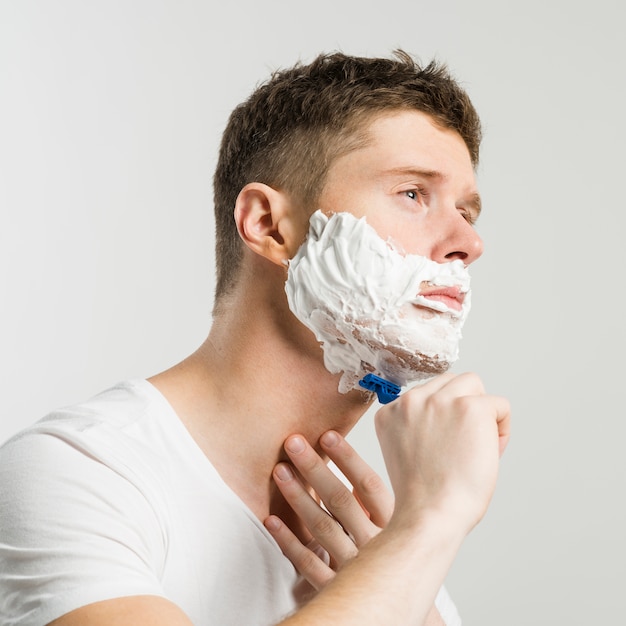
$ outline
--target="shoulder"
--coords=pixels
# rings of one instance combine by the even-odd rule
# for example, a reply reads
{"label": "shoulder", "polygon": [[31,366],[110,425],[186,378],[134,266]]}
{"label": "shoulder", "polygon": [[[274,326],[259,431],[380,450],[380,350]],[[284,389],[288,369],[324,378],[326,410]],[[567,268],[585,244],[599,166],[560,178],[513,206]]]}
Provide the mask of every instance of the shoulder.
{"label": "shoulder", "polygon": [[158,462],[160,444],[171,439],[176,426],[175,417],[167,414],[168,406],[159,396],[152,394],[153,389],[147,381],[135,380],[121,383],[84,402],[58,409],[15,435],[0,448],[0,470],[5,472],[15,470],[29,474],[48,465],[53,465],[53,470],[67,463],[83,462],[87,466],[96,461],[111,467],[122,474],[124,466],[129,466],[125,459],[132,456],[133,464]]}
{"label": "shoulder", "polygon": [[114,517],[122,513],[129,520],[135,519],[148,527],[166,525],[163,518],[167,497],[164,489],[167,466],[162,453],[171,437],[167,420],[160,414],[163,410],[140,383],[131,381],[117,385],[85,402],[57,410],[10,439],[0,449],[0,509],[4,533],[14,520],[16,526],[13,530],[23,535],[32,527],[33,540],[47,519],[75,527],[77,518],[95,518],[99,515]]}
{"label": "shoulder", "polygon": [[167,425],[155,411],[150,398],[132,384],[122,384],[84,403],[56,411],[6,442],[0,450],[0,589],[7,600],[0,604],[0,620],[15,619],[21,624],[42,623],[90,602],[127,595],[162,595],[160,580],[167,553],[168,517],[163,481],[163,463],[152,445],[167,437]]}

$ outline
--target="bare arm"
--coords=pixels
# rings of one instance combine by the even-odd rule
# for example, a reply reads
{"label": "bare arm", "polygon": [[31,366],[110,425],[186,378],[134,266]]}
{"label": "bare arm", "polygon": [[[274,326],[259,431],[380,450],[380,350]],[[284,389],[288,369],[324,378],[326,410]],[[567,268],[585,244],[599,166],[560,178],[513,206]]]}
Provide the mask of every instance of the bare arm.
{"label": "bare arm", "polygon": [[[294,458],[300,475],[305,476],[312,482],[306,486],[297,478],[280,482],[282,493],[310,533],[300,541],[282,521],[274,516],[267,519],[266,524],[283,551],[307,582],[300,585],[300,599],[308,599],[332,580],[339,569],[358,553],[358,549],[367,543],[386,526],[392,514],[394,505],[393,497],[384,482],[341,435],[330,430],[320,438],[319,444],[325,454],[339,469],[351,485],[352,490],[327,466],[327,462],[301,437],[290,437],[285,444],[286,449],[293,450],[295,442],[304,447]],[[445,626],[437,608],[433,606],[425,622],[425,626]],[[317,497],[311,495],[309,488],[313,488]],[[325,503],[323,508],[319,501]]]}
{"label": "bare arm", "polygon": [[129,626],[139,624],[149,624],[153,626],[193,626],[192,623],[182,610],[172,603],[164,598],[156,596],[132,596],[93,603],[75,610],[51,622],[48,626]]}
{"label": "bare arm", "polygon": [[287,626],[327,623],[355,624],[423,624],[431,611],[438,591],[462,541],[462,537],[452,532],[448,534],[425,524],[422,529],[389,529],[382,532],[360,551],[358,556],[348,563],[326,587],[296,614],[280,624]]}
{"label": "bare arm", "polygon": [[[377,413],[376,420],[377,431],[396,499],[395,508],[388,525],[360,549],[355,557],[347,561],[334,578],[299,612],[282,623],[286,626],[326,623],[359,624],[400,623],[425,624],[436,595],[465,536],[484,515],[495,486],[499,454],[503,451],[509,436],[509,405],[505,399],[486,395],[479,378],[466,374],[461,376],[445,375],[409,392]],[[302,471],[296,455],[290,455],[292,462]],[[283,524],[275,529],[275,536],[286,530]]]}

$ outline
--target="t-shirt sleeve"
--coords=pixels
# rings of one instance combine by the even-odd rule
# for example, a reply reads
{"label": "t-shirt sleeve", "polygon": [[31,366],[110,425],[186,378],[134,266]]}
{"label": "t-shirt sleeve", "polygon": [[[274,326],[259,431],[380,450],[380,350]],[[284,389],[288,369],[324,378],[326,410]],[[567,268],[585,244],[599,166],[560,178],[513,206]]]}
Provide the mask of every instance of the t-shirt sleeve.
{"label": "t-shirt sleeve", "polygon": [[440,590],[436,598],[435,604],[446,626],[462,626],[462,622],[456,607],[444,585]]}
{"label": "t-shirt sleeve", "polygon": [[96,601],[131,595],[164,595],[159,580],[166,553],[165,533],[154,507],[136,484],[79,445],[47,433],[35,432],[14,439],[0,449],[0,623],[4,625],[41,626],[72,610]]}

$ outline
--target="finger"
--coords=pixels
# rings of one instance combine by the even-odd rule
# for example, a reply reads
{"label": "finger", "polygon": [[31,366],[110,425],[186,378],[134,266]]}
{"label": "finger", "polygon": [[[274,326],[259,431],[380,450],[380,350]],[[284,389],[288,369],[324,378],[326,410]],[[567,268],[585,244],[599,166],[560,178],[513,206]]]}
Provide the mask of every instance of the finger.
{"label": "finger", "polygon": [[481,379],[478,375],[472,372],[466,372],[454,376],[447,381],[438,390],[444,395],[456,397],[461,396],[477,396],[485,394],[485,389]]}
{"label": "finger", "polygon": [[320,445],[323,450],[346,477],[354,489],[354,493],[358,500],[370,516],[370,520],[377,526],[381,528],[387,525],[393,511],[394,503],[393,496],[380,476],[367,464],[347,441],[335,431],[327,431],[320,439]]}
{"label": "finger", "polygon": [[490,418],[495,419],[498,437],[499,456],[501,457],[510,439],[511,415],[510,403],[507,399],[501,396],[489,395],[475,397],[475,401],[479,402],[481,407],[481,414]]}
{"label": "finger", "polygon": [[[465,373],[457,375],[448,372],[435,377],[426,383],[415,387],[402,394],[398,400],[382,406],[377,412],[376,421],[388,422],[387,421],[395,422],[400,416],[405,414],[406,407],[422,407],[431,402],[439,404],[462,396],[471,396],[484,395],[485,391],[481,379],[474,373]],[[414,414],[414,409],[409,412]]]}
{"label": "finger", "polygon": [[511,410],[510,403],[506,398],[499,396],[490,396],[493,402],[498,426],[499,442],[499,452],[501,458],[509,442],[511,434]]}
{"label": "finger", "polygon": [[[341,525],[319,505],[301,483],[287,464],[281,463],[274,469],[274,479],[284,498],[320,545],[328,552],[339,567],[357,554],[357,547]],[[362,510],[360,514],[364,517]]]}
{"label": "finger", "polygon": [[[303,478],[316,492],[330,513],[340,522],[343,527],[353,538],[358,547],[368,542],[379,530],[364,512],[362,507],[354,497],[350,490],[331,470],[326,463],[308,443],[303,437],[296,435],[288,438],[285,443],[285,449],[295,467]],[[310,527],[312,533],[324,547],[328,547],[315,534],[314,530]],[[299,513],[303,519],[306,524],[306,519]]]}
{"label": "finger", "polygon": [[269,516],[264,522],[265,527],[276,541],[284,554],[292,563],[297,570],[316,590],[320,590],[334,577],[335,573],[315,552],[303,545],[285,524],[277,516]]}
{"label": "finger", "polygon": [[427,381],[412,388],[411,392],[416,392],[420,391],[429,394],[434,393],[446,385],[452,380],[458,376],[450,372],[447,372],[436,376]]}

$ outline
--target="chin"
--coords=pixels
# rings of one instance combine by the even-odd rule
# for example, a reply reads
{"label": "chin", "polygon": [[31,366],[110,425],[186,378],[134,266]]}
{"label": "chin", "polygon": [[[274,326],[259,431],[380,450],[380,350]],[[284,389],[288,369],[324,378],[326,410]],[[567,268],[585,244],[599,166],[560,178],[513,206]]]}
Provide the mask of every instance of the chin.
{"label": "chin", "polygon": [[352,327],[352,332],[332,337],[327,336],[322,343],[324,353],[325,365],[330,372],[342,374],[339,386],[340,393],[346,393],[352,389],[359,388],[359,382],[367,373],[374,373],[401,386],[416,382],[424,381],[449,370],[458,357],[458,337],[455,333],[434,337],[432,331],[425,333],[423,328],[418,333],[396,332],[388,332],[382,335],[370,327],[356,325]]}
{"label": "chin", "polygon": [[340,392],[345,393],[355,388],[359,388],[359,381],[368,373],[374,373],[396,384],[403,386],[413,383],[426,381],[449,370],[453,362],[441,358],[437,355],[427,355],[418,351],[412,352],[399,347],[385,346],[371,347],[375,357],[367,361],[362,361],[358,371],[343,371],[339,387]]}

